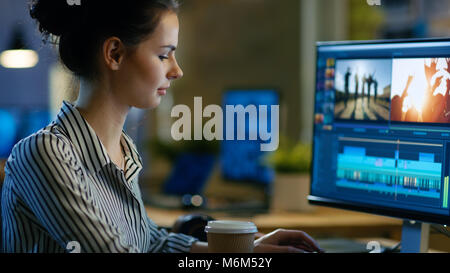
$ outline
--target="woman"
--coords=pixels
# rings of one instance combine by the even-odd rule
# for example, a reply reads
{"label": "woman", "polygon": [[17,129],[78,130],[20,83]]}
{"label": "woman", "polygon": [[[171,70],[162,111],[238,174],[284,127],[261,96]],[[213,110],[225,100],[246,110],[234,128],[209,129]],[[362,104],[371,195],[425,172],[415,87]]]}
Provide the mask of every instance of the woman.
{"label": "woman", "polygon": [[[63,252],[75,249],[82,252],[207,252],[207,244],[187,235],[170,233],[158,228],[147,216],[137,181],[138,174],[142,167],[141,159],[132,141],[122,130],[127,114],[131,107],[146,108],[156,108],[173,80],[181,78],[183,73],[176,61],[175,52],[178,42],[179,23],[176,12],[178,6],[175,0],[143,0],[127,5],[120,1],[93,0],[75,1],[38,0],[32,2],[30,14],[38,22],[40,30],[48,41],[59,36],[59,53],[61,61],[80,79],[80,93],[75,105],[65,101],[59,114],[52,124],[18,143],[13,150],[5,167],[6,175],[2,193],[3,247],[6,252]],[[292,230],[278,230],[255,240],[255,252],[289,252],[320,251],[315,241],[303,232]]]}

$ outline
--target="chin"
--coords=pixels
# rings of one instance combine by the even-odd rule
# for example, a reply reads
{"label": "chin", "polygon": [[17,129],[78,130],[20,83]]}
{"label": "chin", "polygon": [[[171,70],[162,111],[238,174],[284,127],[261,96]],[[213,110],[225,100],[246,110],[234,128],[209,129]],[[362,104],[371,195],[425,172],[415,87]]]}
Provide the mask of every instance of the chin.
{"label": "chin", "polygon": [[145,91],[140,92],[136,94],[132,97],[133,104],[133,108],[134,107],[141,109],[153,109],[159,106],[163,97],[159,95],[156,91],[143,90]]}
{"label": "chin", "polygon": [[154,109],[158,107],[160,103],[161,102],[154,102],[148,107],[146,108],[149,109]]}
{"label": "chin", "polygon": [[141,109],[153,109],[159,106],[161,101],[161,98],[150,98],[150,99],[142,101],[139,101],[141,102],[135,104],[134,107]]}

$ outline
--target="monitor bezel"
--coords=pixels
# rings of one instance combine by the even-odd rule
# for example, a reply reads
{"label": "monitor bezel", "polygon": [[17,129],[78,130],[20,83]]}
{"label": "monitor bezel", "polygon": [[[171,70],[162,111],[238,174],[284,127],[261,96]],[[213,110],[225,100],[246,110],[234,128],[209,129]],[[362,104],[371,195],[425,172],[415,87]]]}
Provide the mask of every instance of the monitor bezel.
{"label": "monitor bezel", "polygon": [[[310,167],[310,190],[308,200],[309,204],[348,210],[384,216],[397,218],[405,220],[412,220],[416,221],[446,225],[450,225],[450,214],[448,215],[435,214],[397,208],[391,208],[383,206],[369,204],[365,204],[317,195],[312,195],[313,172],[314,152],[312,154],[312,163]],[[319,55],[319,50],[321,47],[336,46],[346,46],[369,45],[385,44],[406,43],[421,43],[450,42],[450,37],[448,38],[434,38],[412,39],[379,40],[355,41],[322,41],[316,42],[316,58],[314,94],[317,92],[317,79]],[[315,147],[314,134],[316,130],[316,124],[313,122],[313,131],[312,144],[313,152]],[[314,106],[316,103],[316,96],[314,95]],[[314,110],[313,115],[315,114],[315,108]]]}

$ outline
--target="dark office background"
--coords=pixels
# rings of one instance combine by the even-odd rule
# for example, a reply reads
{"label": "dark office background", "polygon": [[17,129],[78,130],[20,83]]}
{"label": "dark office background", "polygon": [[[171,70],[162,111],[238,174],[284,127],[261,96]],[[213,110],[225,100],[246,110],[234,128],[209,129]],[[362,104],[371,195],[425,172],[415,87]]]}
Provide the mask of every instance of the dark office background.
{"label": "dark office background", "polygon": [[[312,95],[314,88],[314,42],[320,40],[348,40],[389,38],[440,37],[449,35],[450,29],[449,2],[444,0],[381,0],[381,6],[369,6],[365,0],[292,0],[278,1],[274,0],[252,1],[229,0],[225,1],[193,0],[183,2],[180,14],[181,25],[178,57],[185,74],[184,78],[175,84],[172,90],[173,96],[173,104],[182,104],[193,105],[193,96],[202,96],[204,105],[215,103],[219,104],[223,91],[231,87],[273,87],[278,89],[282,95],[281,131],[292,138],[310,141],[312,122]],[[14,29],[19,26],[23,32],[27,45],[39,53],[39,64],[31,69],[16,70],[0,67],[0,106],[15,106],[36,108],[55,107],[54,99],[50,94],[50,77],[49,72],[56,60],[52,50],[42,44],[34,23],[29,17],[26,0],[1,0],[0,5],[0,50],[6,50],[11,42]],[[157,111],[149,113],[150,134],[157,132]]]}
{"label": "dark office background", "polygon": [[[367,0],[184,0],[180,12],[180,33],[177,57],[184,72],[184,77],[174,83],[158,109],[147,111],[132,111],[126,130],[135,139],[144,158],[146,166],[140,184],[153,190],[159,188],[172,167],[149,154],[148,140],[170,136],[170,127],[173,121],[170,117],[171,106],[185,104],[193,108],[194,96],[202,96],[204,105],[221,103],[223,92],[230,88],[274,88],[280,93],[280,134],[295,141],[311,142],[313,121],[313,95],[315,87],[315,41],[390,39],[401,38],[450,37],[450,0],[381,0],[381,6],[369,6]],[[40,36],[28,12],[28,0],[0,0],[0,52],[10,47],[14,30],[19,27],[28,46],[39,53],[39,63],[35,67],[27,69],[8,69],[0,66],[0,108],[16,108],[26,111],[47,110],[52,118],[64,99],[74,100],[76,96],[77,82],[57,64],[57,58],[52,49],[42,45]],[[231,195],[261,197],[261,193],[256,193],[249,189],[237,192],[221,184],[207,190],[207,194],[213,191]]]}

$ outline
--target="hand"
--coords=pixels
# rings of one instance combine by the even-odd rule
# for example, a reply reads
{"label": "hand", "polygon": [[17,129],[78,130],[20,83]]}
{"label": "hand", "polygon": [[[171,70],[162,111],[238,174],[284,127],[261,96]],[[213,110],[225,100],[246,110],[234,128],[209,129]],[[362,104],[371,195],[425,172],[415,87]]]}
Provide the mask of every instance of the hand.
{"label": "hand", "polygon": [[425,64],[425,75],[428,83],[430,84],[431,78],[437,71],[437,64],[438,60],[437,58],[433,58],[429,67]]}
{"label": "hand", "polygon": [[306,233],[302,231],[294,230],[278,229],[257,239],[254,244],[255,244],[254,253],[294,253],[317,252],[324,252],[314,240]]}
{"label": "hand", "polygon": [[414,77],[413,75],[409,75],[407,80],[406,89],[408,89]]}
{"label": "hand", "polygon": [[445,69],[449,74],[450,72],[450,58],[445,58],[445,60],[447,64],[447,68]]}
{"label": "hand", "polygon": [[414,79],[414,76],[413,75],[409,75],[407,81],[406,86],[404,91],[407,93],[407,91],[409,88],[413,79]]}
{"label": "hand", "polygon": [[408,90],[411,83],[414,77],[413,75],[409,75],[407,81],[405,88],[402,94],[402,98],[405,98],[408,94]]}
{"label": "hand", "polygon": [[432,88],[432,92],[435,93],[433,92],[437,89],[436,88],[440,86],[443,78],[443,76],[439,76],[441,77],[437,77],[435,81],[435,83]]}

